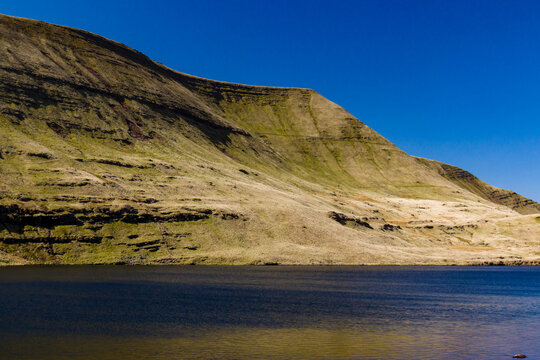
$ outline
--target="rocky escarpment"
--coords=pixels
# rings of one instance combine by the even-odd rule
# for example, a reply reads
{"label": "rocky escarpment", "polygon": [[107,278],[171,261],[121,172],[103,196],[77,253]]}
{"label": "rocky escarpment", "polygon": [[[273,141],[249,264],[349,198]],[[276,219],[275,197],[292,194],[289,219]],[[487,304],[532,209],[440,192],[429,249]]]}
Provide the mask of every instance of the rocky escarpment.
{"label": "rocky escarpment", "polygon": [[484,182],[469,172],[454,166],[427,159],[418,158],[419,161],[437,170],[440,175],[449,180],[455,183],[464,189],[473,193],[485,199],[501,205],[507,206],[518,212],[525,214],[532,214],[540,212],[540,204],[530,199],[524,197],[514,192],[507,190],[494,187]]}
{"label": "rocky escarpment", "polygon": [[[176,262],[181,262],[184,257],[198,248],[197,241],[191,238],[192,233],[184,231],[189,225],[207,222],[221,223],[226,227],[230,221],[247,221],[246,217],[239,213],[201,208],[178,208],[168,209],[147,205],[107,205],[103,199],[94,199],[86,202],[82,199],[69,199],[71,204],[76,200],[93,205],[81,207],[66,206],[59,208],[48,208],[47,204],[36,206],[25,204],[0,205],[0,242],[5,245],[4,249],[26,254],[26,259],[38,261],[59,262],[59,256],[68,257],[90,252],[96,245],[115,249],[92,259],[94,263],[121,262],[128,258],[134,261],[129,254],[140,251],[153,253],[166,250],[169,254],[174,253]],[[186,261],[193,262],[192,258],[188,256]],[[158,232],[153,229],[157,225]]]}
{"label": "rocky escarpment", "polygon": [[540,211],[539,205],[510,191],[494,188],[463,170],[445,164],[409,156],[342,108],[309,89],[261,87],[226,83],[194,77],[168,69],[129,47],[84,31],[23,19],[0,16],[0,233],[0,263],[205,263],[258,264],[293,263],[354,264],[467,263],[535,261],[540,222],[531,214]]}

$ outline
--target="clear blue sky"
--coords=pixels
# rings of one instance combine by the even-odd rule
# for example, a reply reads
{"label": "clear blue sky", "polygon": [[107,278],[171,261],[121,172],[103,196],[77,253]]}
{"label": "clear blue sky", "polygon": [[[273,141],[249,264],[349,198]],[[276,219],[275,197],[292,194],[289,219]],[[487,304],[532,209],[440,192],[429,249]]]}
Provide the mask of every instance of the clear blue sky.
{"label": "clear blue sky", "polygon": [[393,1],[297,1],[291,0],[155,1],[52,1],[1,0],[0,13],[36,19],[84,29],[126,44],[178,71],[213,79],[259,85],[310,87],[343,107],[410,154],[438,160],[462,167],[493,185],[509,189],[540,201],[540,1],[455,0]]}

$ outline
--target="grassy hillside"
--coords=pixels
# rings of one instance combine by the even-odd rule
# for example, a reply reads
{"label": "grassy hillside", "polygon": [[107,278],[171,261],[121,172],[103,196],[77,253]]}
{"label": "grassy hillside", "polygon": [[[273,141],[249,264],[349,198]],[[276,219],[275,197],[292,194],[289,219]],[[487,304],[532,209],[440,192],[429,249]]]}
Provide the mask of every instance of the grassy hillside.
{"label": "grassy hillside", "polygon": [[513,192],[492,187],[463,170],[434,161],[409,156],[340,107],[310,89],[256,87],[212,81],[178,73],[125,46],[84,31],[29,20],[0,16],[0,229],[0,263],[217,263],[221,264],[308,263],[378,264],[467,263],[533,263],[540,259],[540,205]]}

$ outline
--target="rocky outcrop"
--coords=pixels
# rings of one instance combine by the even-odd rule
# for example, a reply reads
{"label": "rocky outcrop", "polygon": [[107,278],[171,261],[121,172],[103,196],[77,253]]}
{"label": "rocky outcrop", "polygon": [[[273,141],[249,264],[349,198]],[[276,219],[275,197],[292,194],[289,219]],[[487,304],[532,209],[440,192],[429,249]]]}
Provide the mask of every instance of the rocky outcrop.
{"label": "rocky outcrop", "polygon": [[456,184],[465,190],[473,193],[485,199],[508,207],[522,214],[532,214],[540,212],[540,204],[530,199],[524,197],[514,192],[507,190],[494,187],[482,181],[472,174],[455,166],[450,165],[431,160],[421,158],[417,158],[418,161],[428,166],[437,170],[440,175]]}
{"label": "rocky outcrop", "polygon": [[355,217],[345,215],[345,214],[340,213],[332,211],[328,214],[329,217],[342,225],[357,227],[362,227],[373,230],[373,227],[367,222]]}

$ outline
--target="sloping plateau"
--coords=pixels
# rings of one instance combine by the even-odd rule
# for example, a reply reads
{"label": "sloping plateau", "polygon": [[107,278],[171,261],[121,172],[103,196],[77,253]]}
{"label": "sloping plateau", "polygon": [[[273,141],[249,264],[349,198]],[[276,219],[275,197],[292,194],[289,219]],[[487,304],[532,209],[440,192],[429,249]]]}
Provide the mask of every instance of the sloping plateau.
{"label": "sloping plateau", "polygon": [[470,264],[540,264],[540,204],[510,191],[495,188],[462,169],[435,161],[410,156],[337,105],[310,89],[259,87],[213,81],[176,72],[123,45],[85,31],[1,15],[0,20],[0,264]]}

